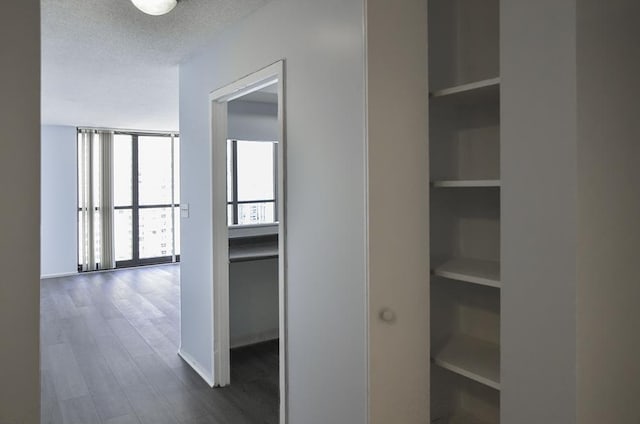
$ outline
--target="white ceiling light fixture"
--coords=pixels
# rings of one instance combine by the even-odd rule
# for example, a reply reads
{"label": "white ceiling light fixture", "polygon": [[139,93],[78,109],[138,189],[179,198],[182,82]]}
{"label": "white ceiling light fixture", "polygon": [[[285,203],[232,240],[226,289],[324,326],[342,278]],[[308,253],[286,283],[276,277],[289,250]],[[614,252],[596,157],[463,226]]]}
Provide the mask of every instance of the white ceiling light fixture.
{"label": "white ceiling light fixture", "polygon": [[169,12],[174,9],[178,2],[178,0],[131,0],[132,2],[138,9],[147,14],[156,16],[163,15]]}

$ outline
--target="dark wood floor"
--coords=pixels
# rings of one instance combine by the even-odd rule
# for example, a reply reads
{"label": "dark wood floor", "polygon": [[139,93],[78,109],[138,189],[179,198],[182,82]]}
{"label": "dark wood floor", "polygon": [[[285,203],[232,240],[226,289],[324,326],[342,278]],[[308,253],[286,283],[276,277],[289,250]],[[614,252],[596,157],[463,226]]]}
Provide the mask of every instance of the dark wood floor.
{"label": "dark wood floor", "polygon": [[177,354],[179,339],[179,265],[168,265],[99,273],[92,273],[66,278],[42,280],[41,287],[41,359],[42,423],[61,424],[159,424],[278,423],[278,346],[275,341],[232,351],[232,386],[224,388],[211,389]]}

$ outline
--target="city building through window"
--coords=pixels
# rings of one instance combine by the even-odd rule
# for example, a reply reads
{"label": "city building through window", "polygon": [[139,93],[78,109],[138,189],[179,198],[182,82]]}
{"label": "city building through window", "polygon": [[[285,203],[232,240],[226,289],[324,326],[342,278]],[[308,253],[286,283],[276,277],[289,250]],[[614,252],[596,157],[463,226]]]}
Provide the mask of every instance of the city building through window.
{"label": "city building through window", "polygon": [[277,190],[276,186],[277,176],[277,142],[267,141],[254,141],[228,140],[227,147],[227,189],[228,225],[254,225],[274,223],[278,221],[276,204]]}

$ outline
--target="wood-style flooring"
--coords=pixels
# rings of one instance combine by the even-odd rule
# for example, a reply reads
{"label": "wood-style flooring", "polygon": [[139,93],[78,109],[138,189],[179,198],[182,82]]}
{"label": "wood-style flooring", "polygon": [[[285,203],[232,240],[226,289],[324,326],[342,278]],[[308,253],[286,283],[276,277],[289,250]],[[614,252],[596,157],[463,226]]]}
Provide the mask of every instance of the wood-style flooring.
{"label": "wood-style flooring", "polygon": [[177,354],[179,341],[179,265],[167,265],[122,270],[100,273],[87,273],[71,277],[42,280],[41,285],[41,360],[42,424],[161,424],[278,423],[278,343],[271,342],[233,350],[231,356],[232,382],[231,387],[211,389]]}

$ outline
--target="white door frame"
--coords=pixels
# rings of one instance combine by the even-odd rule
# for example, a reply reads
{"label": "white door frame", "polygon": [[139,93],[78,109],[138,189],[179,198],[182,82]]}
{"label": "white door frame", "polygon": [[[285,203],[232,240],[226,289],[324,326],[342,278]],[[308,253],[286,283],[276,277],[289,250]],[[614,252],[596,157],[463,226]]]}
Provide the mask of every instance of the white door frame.
{"label": "white door frame", "polygon": [[210,103],[211,176],[212,185],[211,208],[212,212],[213,280],[213,338],[212,355],[214,386],[225,386],[230,384],[229,296],[229,266],[227,208],[227,112],[228,102],[277,82],[279,139],[278,156],[278,173],[276,207],[278,212],[279,268],[279,366],[280,392],[280,424],[286,424],[287,378],[286,317],[286,261],[285,242],[286,238],[285,179],[286,167],[285,155],[284,78],[284,62],[281,60],[212,92],[209,97]]}

